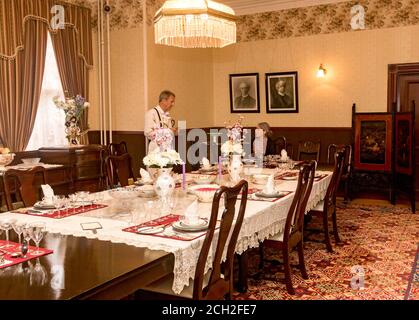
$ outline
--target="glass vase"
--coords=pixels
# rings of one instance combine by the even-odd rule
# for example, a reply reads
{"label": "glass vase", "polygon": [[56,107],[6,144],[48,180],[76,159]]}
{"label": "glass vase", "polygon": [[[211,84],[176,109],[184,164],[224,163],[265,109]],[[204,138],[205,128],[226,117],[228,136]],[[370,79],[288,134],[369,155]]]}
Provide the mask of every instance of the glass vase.
{"label": "glass vase", "polygon": [[160,199],[161,203],[161,213],[164,215],[170,214],[171,208],[169,202],[170,197],[173,193],[176,184],[174,179],[171,174],[172,168],[158,168],[158,176],[155,182],[154,186],[156,193]]}
{"label": "glass vase", "polygon": [[232,155],[230,161],[228,165],[228,171],[230,178],[231,182],[235,184],[239,182],[242,178],[243,168],[243,164],[241,159],[241,155]]}

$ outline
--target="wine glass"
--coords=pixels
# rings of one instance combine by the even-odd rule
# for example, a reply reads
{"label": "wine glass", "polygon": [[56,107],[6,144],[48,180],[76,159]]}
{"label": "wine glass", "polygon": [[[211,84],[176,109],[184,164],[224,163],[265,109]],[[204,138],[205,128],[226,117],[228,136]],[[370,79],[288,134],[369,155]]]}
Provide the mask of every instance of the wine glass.
{"label": "wine glass", "polygon": [[40,263],[40,259],[38,257],[36,260],[35,266],[31,268],[31,270],[29,282],[30,286],[44,286],[47,282],[48,279],[47,274],[46,268]]}
{"label": "wine glass", "polygon": [[12,226],[14,230],[18,236],[19,241],[19,245],[21,245],[21,235],[22,235],[25,224],[26,223],[19,222],[15,222]]}
{"label": "wine glass", "polygon": [[61,215],[61,210],[64,206],[65,196],[61,195],[58,195],[54,197],[54,206],[57,211],[59,216]]}
{"label": "wine glass", "polygon": [[[30,241],[32,237],[33,229],[29,224],[26,224],[23,228],[23,234],[24,242],[22,246],[22,249],[23,257],[26,258],[29,251]],[[24,249],[26,246],[26,250]]]}
{"label": "wine glass", "polygon": [[1,221],[0,222],[0,227],[5,231],[6,235],[6,241],[8,244],[9,240],[9,229],[10,231],[13,227],[13,224],[15,224],[17,220],[15,219],[5,219]]}
{"label": "wine glass", "polygon": [[32,240],[35,242],[36,246],[36,252],[34,253],[35,255],[40,254],[43,252],[39,251],[39,246],[40,242],[43,238],[46,231],[46,224],[43,222],[37,222],[35,223],[30,224],[30,227],[32,227],[32,231],[31,236]]}

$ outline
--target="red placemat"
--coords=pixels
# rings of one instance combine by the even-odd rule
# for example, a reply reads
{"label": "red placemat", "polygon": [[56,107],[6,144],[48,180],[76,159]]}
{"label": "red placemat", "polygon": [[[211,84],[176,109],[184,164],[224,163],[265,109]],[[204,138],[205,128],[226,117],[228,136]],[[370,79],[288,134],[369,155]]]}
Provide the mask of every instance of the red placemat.
{"label": "red placemat", "polygon": [[24,208],[13,211],[14,213],[25,214],[33,216],[50,218],[57,219],[62,219],[71,216],[95,210],[100,209],[107,207],[107,205],[97,204],[91,204],[93,205],[89,205],[82,207],[75,208],[71,208],[68,210],[61,210],[47,211],[44,213],[36,213],[30,212],[31,208]]}
{"label": "red placemat", "polygon": [[[168,228],[173,223],[180,220],[181,216],[179,215],[171,214],[141,224],[136,226],[129,227],[122,230],[123,231],[137,234],[137,229],[143,227],[156,227],[160,226]],[[201,237],[205,235],[207,231],[193,232],[184,232],[174,231],[174,235],[168,235],[163,232],[156,234],[140,234],[146,236],[151,236],[169,239],[175,240],[186,241],[191,241]]]}
{"label": "red placemat", "polygon": [[10,256],[14,253],[21,252],[21,247],[18,243],[12,242],[7,242],[3,240],[0,240],[0,254],[4,259],[3,263],[1,258],[0,261],[0,269],[6,268],[15,265],[43,256],[53,253],[53,250],[51,250],[29,246],[26,258],[21,257],[17,258],[13,258]]}

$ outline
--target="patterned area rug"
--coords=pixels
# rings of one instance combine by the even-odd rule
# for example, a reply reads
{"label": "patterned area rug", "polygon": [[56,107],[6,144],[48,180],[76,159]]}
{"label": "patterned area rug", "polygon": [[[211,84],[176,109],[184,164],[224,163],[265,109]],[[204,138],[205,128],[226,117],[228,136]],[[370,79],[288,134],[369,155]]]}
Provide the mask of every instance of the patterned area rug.
{"label": "patterned area rug", "polygon": [[411,276],[409,280],[409,283],[407,291],[405,296],[405,300],[419,300],[419,244],[418,247],[416,257],[416,259],[413,265]]}
{"label": "patterned area rug", "polygon": [[[341,204],[338,210],[338,226],[341,243],[336,245],[332,236],[332,245],[335,253],[327,253],[324,243],[305,240],[305,256],[309,279],[304,281],[297,267],[292,267],[293,284],[297,294],[293,296],[288,294],[285,287],[282,265],[266,262],[262,274],[258,273],[259,256],[258,249],[251,250],[249,257],[249,272],[256,275],[249,278],[249,290],[246,294],[234,293],[234,299],[243,300],[386,300],[419,299],[418,286],[419,279],[416,256],[418,251],[419,237],[419,212],[412,214],[409,209],[397,206],[379,206],[352,204]],[[281,253],[265,250],[268,259],[282,260]],[[310,229],[320,227],[320,221],[314,218],[309,224]],[[297,252],[292,252],[291,264],[298,265]],[[323,240],[323,234],[316,234],[308,238],[314,240]]]}

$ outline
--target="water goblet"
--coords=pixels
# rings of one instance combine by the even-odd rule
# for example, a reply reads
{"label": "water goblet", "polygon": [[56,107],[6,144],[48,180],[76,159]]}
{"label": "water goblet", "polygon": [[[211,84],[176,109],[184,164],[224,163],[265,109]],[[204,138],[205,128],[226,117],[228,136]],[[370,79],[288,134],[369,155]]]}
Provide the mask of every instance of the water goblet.
{"label": "water goblet", "polygon": [[71,194],[68,196],[69,200],[69,204],[70,208],[74,209],[73,210],[73,214],[75,214],[76,210],[77,195],[75,194]]}
{"label": "water goblet", "polygon": [[12,226],[14,230],[18,236],[19,241],[19,245],[21,245],[21,238],[23,231],[23,229],[25,225],[25,223],[21,222],[15,222]]}
{"label": "water goblet", "polygon": [[46,224],[43,222],[36,222],[30,224],[30,227],[32,227],[31,239],[35,242],[36,246],[36,252],[34,253],[35,255],[40,254],[43,252],[39,251],[39,246],[40,242],[43,238],[46,231]]}

